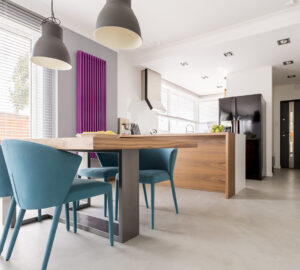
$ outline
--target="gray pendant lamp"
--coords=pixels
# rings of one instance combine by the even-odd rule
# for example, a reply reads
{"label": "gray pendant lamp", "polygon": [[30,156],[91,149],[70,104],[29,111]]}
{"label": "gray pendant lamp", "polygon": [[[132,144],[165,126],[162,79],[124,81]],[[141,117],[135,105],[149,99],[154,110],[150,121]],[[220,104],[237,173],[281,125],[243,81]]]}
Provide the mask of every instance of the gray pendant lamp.
{"label": "gray pendant lamp", "polygon": [[42,35],[39,39],[34,46],[33,53],[31,58],[31,62],[43,67],[50,69],[59,70],[68,70],[72,69],[70,56],[66,47],[63,41],[63,31],[60,25],[60,19],[55,18],[53,10],[53,0],[51,0],[51,10],[52,16],[42,21],[41,26],[42,31]]}
{"label": "gray pendant lamp", "polygon": [[142,45],[142,40],[140,27],[137,19],[131,7],[131,0],[108,0],[98,16],[96,24],[96,29],[94,32],[94,36],[97,42],[107,47],[117,50],[125,50],[136,49]]}

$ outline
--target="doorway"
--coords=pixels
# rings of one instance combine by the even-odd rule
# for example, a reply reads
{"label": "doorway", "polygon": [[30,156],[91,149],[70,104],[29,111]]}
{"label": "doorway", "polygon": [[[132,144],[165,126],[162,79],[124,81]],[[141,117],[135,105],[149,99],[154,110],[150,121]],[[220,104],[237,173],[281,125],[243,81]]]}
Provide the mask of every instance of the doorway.
{"label": "doorway", "polygon": [[280,158],[281,168],[291,168],[300,169],[300,100],[291,100],[289,101],[281,101],[280,108]]}

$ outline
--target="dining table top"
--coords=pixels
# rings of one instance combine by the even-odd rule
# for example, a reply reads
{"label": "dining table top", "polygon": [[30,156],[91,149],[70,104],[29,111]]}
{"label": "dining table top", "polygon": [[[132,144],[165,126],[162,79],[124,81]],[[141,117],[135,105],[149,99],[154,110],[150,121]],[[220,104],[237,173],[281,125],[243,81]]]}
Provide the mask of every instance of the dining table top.
{"label": "dining table top", "polygon": [[80,135],[75,137],[61,138],[52,138],[30,139],[21,139],[24,140],[34,142],[53,147],[57,149],[69,151],[89,151],[112,150],[137,149],[164,148],[190,148],[197,147],[197,143],[193,141],[186,140],[182,139],[178,139],[173,136],[166,136],[154,135],[156,136],[149,135],[141,137],[134,136],[111,135],[92,135],[80,136]]}

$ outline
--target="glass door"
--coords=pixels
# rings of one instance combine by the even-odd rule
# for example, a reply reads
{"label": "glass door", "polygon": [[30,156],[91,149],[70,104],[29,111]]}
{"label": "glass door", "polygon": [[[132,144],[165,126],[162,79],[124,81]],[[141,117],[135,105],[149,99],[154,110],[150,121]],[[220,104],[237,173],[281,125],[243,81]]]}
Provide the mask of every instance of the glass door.
{"label": "glass door", "polygon": [[292,101],[290,102],[289,103],[289,168],[294,168],[294,102]]}

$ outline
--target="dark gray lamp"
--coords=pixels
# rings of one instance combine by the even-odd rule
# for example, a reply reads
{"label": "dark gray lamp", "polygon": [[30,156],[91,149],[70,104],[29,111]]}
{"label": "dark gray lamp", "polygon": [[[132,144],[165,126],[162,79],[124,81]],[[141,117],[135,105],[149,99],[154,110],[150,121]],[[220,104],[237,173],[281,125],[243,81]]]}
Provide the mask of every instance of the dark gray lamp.
{"label": "dark gray lamp", "polygon": [[131,0],[108,0],[98,16],[96,24],[96,29],[94,33],[95,40],[101,44],[107,47],[118,50],[128,50],[137,48],[142,45],[142,40],[140,27],[137,19],[131,7]]}
{"label": "dark gray lamp", "polygon": [[38,65],[49,69],[62,70],[68,70],[72,69],[70,56],[66,47],[63,41],[63,31],[60,25],[60,19],[55,18],[53,10],[53,0],[51,0],[51,8],[52,16],[44,20],[41,25],[42,35],[36,43],[34,47],[32,56],[30,61]]}

